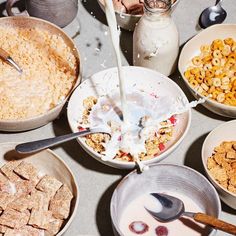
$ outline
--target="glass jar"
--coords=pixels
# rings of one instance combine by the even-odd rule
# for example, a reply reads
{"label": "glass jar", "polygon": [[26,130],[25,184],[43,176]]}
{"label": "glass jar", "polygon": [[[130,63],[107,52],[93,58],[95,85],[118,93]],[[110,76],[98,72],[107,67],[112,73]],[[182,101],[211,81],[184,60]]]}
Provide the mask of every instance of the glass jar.
{"label": "glass jar", "polygon": [[175,70],[179,49],[179,36],[178,31],[174,22],[171,17],[171,0],[144,0],[144,13],[135,29],[133,39],[133,64],[136,66],[140,66],[149,68],[157,71],[167,76],[169,76]]}

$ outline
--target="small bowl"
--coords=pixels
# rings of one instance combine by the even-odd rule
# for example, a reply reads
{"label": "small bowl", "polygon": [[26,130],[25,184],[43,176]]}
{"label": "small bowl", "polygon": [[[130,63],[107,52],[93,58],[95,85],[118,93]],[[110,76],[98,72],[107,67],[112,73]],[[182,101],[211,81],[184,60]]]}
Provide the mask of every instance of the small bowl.
{"label": "small bowl", "polygon": [[222,201],[229,206],[234,209],[236,209],[236,193],[233,193],[222,187],[211,175],[207,167],[207,159],[211,156],[214,151],[214,148],[219,145],[224,141],[231,141],[236,140],[236,120],[231,120],[233,121],[226,122],[217,127],[209,133],[204,142],[202,148],[202,153],[201,151],[203,165],[206,173],[209,179],[215,187],[217,190]]}
{"label": "small bowl", "polygon": [[[116,11],[115,13],[116,15],[117,24],[122,28],[129,31],[134,31],[135,27],[139,20],[142,16],[143,15],[133,15],[125,13],[121,13]],[[102,10],[105,12],[104,4],[104,0],[97,0]],[[180,0],[171,1],[175,3],[172,4],[172,11],[174,11],[176,7]]]}
{"label": "small bowl", "polygon": [[191,64],[191,60],[194,56],[199,55],[201,45],[211,44],[213,40],[218,39],[224,39],[228,37],[232,37],[232,38],[236,39],[236,24],[218,24],[207,28],[199,33],[187,42],[184,46],[180,54],[178,65],[178,68],[181,74],[184,81],[191,92],[196,99],[202,98],[206,98],[206,102],[202,104],[206,107],[206,108],[215,113],[222,116],[236,118],[236,106],[232,106],[219,103],[215,101],[205,97],[191,87],[187,79],[185,78],[184,73],[189,65]]}
{"label": "small bowl", "polygon": [[[82,120],[83,112],[85,108],[83,106],[83,100],[90,96],[98,97],[103,95],[107,95],[110,91],[117,89],[119,83],[118,80],[117,68],[111,68],[94,74],[91,78],[86,80],[75,89],[69,101],[67,113],[69,124],[73,132],[77,132],[79,124]],[[122,68],[124,69],[126,91],[132,90],[143,91],[149,94],[157,94],[160,96],[169,95],[175,99],[182,97],[186,102],[187,100],[185,95],[178,85],[167,77],[155,71],[141,67],[127,66]],[[143,164],[148,165],[152,163],[161,161],[168,156],[171,152],[175,150],[182,141],[187,133],[189,129],[191,121],[191,110],[176,116],[178,120],[173,137],[164,152],[157,156],[149,160],[142,161]],[[135,168],[135,162],[129,162],[114,160],[103,161],[102,158],[104,156],[96,152],[85,143],[85,138],[77,138],[78,142],[87,153],[104,164],[117,168],[124,169],[131,169]]]}
{"label": "small bowl", "polygon": [[63,160],[52,151],[48,149],[37,153],[32,155],[23,155],[25,156],[20,155],[14,150],[15,146],[19,143],[0,143],[0,167],[6,163],[11,160],[23,160],[28,162],[32,164],[41,172],[45,173],[54,177],[63,183],[67,185],[73,194],[74,197],[72,201],[70,215],[63,227],[58,233],[57,236],[63,235],[69,227],[75,217],[78,206],[79,200],[79,191],[77,183],[73,174],[69,168]]}
{"label": "small bowl", "polygon": [[[76,59],[77,65],[75,69],[76,73],[76,76],[73,87],[72,86],[67,96],[59,103],[56,106],[40,115],[28,118],[21,119],[5,120],[0,120],[0,131],[15,132],[24,131],[37,128],[47,124],[53,120],[58,117],[62,109],[73,90],[80,82],[81,78],[80,77],[81,70],[80,59],[79,53],[72,39],[61,29],[55,25],[47,21],[37,18],[33,17],[21,16],[13,16],[9,17],[5,17],[0,19],[0,26],[6,27],[11,26],[9,27],[22,28],[28,28],[35,27],[39,29],[47,30],[50,34],[55,35],[59,35],[64,40],[65,44],[69,47],[73,54]],[[24,91],[27,92],[27,89]]]}
{"label": "small bowl", "polygon": [[[203,212],[218,218],[220,215],[221,209],[221,205],[219,197],[215,189],[205,177],[198,172],[188,167],[168,164],[155,164],[150,166],[149,170],[145,171],[141,174],[134,171],[127,175],[118,185],[114,191],[111,199],[110,208],[110,212],[115,235],[123,235],[119,226],[122,214],[131,201],[146,193],[160,193],[164,192],[168,194],[168,192],[175,193],[192,199],[197,206],[201,208]],[[216,230],[211,228],[209,234],[205,235],[215,235]],[[181,235],[187,235],[186,233],[181,231]]]}

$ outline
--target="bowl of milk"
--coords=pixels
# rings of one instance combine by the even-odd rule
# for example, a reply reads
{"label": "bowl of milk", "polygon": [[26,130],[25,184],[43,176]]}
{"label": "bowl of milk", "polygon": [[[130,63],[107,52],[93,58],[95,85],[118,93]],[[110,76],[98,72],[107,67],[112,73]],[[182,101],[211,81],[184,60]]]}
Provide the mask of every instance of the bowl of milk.
{"label": "bowl of milk", "polygon": [[113,193],[110,205],[110,210],[114,233],[117,235],[133,236],[141,235],[145,236],[150,235],[180,236],[185,235],[191,236],[212,235],[216,234],[216,230],[201,224],[197,223],[191,219],[184,216],[167,223],[163,223],[156,220],[151,216],[145,208],[156,212],[160,211],[161,205],[150,193],[164,193],[181,199],[184,203],[185,207],[185,211],[206,213],[218,218],[221,210],[221,205],[219,197],[215,189],[205,177],[196,171],[188,167],[169,164],[154,164],[149,167],[149,169],[140,174],[136,170],[127,175],[119,184]]}

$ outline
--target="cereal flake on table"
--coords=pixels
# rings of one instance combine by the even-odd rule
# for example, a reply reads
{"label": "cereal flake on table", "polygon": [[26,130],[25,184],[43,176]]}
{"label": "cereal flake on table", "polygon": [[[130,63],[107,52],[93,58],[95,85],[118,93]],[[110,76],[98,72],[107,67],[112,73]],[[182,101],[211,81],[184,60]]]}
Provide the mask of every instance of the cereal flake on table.
{"label": "cereal flake on table", "polygon": [[207,163],[207,167],[211,175],[221,186],[225,188],[231,192],[236,193],[236,141],[224,141],[218,146],[214,148],[214,152],[211,157],[208,157]]}

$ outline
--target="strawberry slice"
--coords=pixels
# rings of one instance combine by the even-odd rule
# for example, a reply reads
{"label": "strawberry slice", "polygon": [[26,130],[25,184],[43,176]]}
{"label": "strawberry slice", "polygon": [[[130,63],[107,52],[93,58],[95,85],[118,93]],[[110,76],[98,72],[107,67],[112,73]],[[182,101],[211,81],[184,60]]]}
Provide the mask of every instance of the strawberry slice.
{"label": "strawberry slice", "polygon": [[158,146],[159,150],[162,151],[165,149],[165,145],[163,143],[159,143]]}

